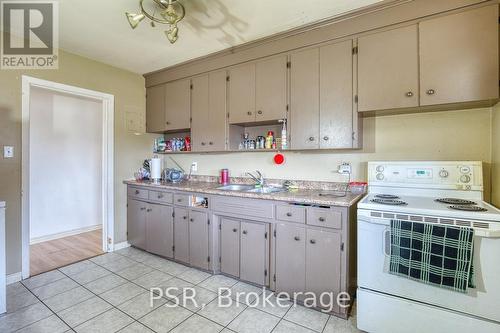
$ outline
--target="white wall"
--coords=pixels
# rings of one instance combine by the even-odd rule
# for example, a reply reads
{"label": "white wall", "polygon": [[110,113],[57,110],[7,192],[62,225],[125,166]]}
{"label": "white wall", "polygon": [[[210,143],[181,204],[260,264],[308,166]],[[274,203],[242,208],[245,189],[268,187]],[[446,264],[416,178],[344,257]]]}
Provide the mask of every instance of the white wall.
{"label": "white wall", "polygon": [[30,111],[30,178],[31,212],[30,239],[34,239],[91,227],[102,224],[102,191],[101,187],[102,155],[102,102],[71,96],[37,88],[31,90]]}

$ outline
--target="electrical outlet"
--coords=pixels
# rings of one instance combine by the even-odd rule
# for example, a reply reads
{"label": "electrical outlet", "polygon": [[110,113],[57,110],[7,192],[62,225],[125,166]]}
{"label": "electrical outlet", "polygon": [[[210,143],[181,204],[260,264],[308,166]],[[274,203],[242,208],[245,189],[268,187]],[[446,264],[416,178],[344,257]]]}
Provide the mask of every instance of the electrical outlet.
{"label": "electrical outlet", "polygon": [[349,162],[342,162],[338,167],[338,173],[345,174],[351,174],[352,172],[351,163]]}
{"label": "electrical outlet", "polygon": [[196,162],[192,162],[191,167],[191,168],[193,172],[197,172],[198,170],[198,163]]}
{"label": "electrical outlet", "polygon": [[14,147],[12,146],[4,146],[4,158],[13,158],[14,156]]}

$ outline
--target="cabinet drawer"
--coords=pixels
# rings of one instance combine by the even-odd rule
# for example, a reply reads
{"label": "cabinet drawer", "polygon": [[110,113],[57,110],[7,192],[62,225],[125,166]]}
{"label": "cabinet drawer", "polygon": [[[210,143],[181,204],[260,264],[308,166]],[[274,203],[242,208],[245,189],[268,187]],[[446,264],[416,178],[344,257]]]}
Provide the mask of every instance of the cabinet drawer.
{"label": "cabinet drawer", "polygon": [[276,216],[278,220],[280,220],[301,223],[305,223],[306,211],[304,207],[290,205],[284,206],[277,206],[276,209]]}
{"label": "cabinet drawer", "polygon": [[168,192],[156,191],[149,191],[149,200],[158,202],[163,203],[167,203],[171,204],[173,201],[173,194]]}
{"label": "cabinet drawer", "polygon": [[173,199],[174,197],[174,204],[181,206],[189,206],[189,200],[190,196],[185,194],[183,194],[175,193]]}
{"label": "cabinet drawer", "polygon": [[307,208],[307,224],[316,226],[332,228],[339,229],[342,227],[342,209],[330,208]]}
{"label": "cabinet drawer", "polygon": [[269,202],[259,200],[236,198],[227,196],[213,197],[211,206],[214,211],[233,214],[237,214],[239,216],[247,216],[265,218],[274,218],[274,205]]}
{"label": "cabinet drawer", "polygon": [[148,199],[148,190],[140,188],[134,187],[128,187],[127,192],[128,196],[133,198],[142,199]]}

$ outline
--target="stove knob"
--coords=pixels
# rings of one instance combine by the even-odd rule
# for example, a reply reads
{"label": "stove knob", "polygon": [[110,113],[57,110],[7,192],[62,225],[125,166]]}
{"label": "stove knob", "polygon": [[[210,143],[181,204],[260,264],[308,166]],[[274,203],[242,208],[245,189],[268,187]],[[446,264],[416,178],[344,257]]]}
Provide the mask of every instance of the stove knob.
{"label": "stove knob", "polygon": [[462,175],[460,178],[460,180],[462,183],[466,183],[470,182],[471,179],[469,175]]}
{"label": "stove knob", "polygon": [[439,173],[439,176],[442,178],[447,178],[449,176],[449,172],[445,170],[441,170]]}
{"label": "stove knob", "polygon": [[384,171],[384,167],[383,165],[379,165],[376,167],[376,171],[379,172],[379,173]]}
{"label": "stove knob", "polygon": [[378,180],[383,180],[384,179],[384,175],[381,173],[377,173],[376,178]]}

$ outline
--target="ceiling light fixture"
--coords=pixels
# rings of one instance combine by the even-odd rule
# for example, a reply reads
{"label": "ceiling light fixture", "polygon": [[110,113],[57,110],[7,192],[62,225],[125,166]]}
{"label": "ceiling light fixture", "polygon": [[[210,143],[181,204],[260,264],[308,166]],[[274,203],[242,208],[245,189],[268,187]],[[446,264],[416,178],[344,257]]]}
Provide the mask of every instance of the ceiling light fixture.
{"label": "ceiling light fixture", "polygon": [[[169,25],[169,29],[164,32],[171,44],[176,42],[178,38],[178,30],[177,23],[183,19],[185,15],[185,7],[177,0],[148,0],[153,3],[154,9],[153,14],[148,13],[144,8],[144,0],[140,0],[140,14],[126,12],[125,14],[132,29],[136,28],[142,20],[146,17],[151,20],[151,26],[154,27],[154,22]],[[160,16],[154,16],[158,12]]]}

